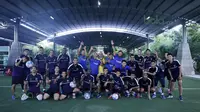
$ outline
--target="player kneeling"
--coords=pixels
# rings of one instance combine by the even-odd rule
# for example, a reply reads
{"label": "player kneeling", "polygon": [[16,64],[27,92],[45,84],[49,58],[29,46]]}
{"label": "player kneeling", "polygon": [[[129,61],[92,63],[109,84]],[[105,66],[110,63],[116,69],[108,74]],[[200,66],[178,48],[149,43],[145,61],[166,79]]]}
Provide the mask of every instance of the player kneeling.
{"label": "player kneeling", "polygon": [[125,96],[128,97],[129,97],[131,93],[134,97],[139,98],[139,85],[137,79],[135,78],[135,74],[131,74],[131,76],[127,76],[123,77],[123,80],[125,84],[125,88],[126,92],[125,90]]}
{"label": "player kneeling", "polygon": [[64,70],[61,75],[60,84],[60,92],[61,94],[59,99],[62,100],[63,100],[68,96],[72,94],[74,99],[75,97],[76,99],[76,93],[80,91],[77,87],[76,89],[76,86],[75,81],[72,79],[73,78],[68,75],[67,74]]}
{"label": "player kneeling", "polygon": [[120,98],[121,94],[123,94],[124,90],[124,81],[123,81],[121,76],[120,78],[121,74],[120,69],[116,69],[116,73],[114,74],[113,75],[114,82],[113,87],[113,92],[112,90],[113,94],[108,98],[112,98],[114,94],[115,97],[116,93]]}
{"label": "player kneeling", "polygon": [[147,72],[144,71],[143,75],[144,76],[140,78],[138,82],[139,82],[140,90],[140,97],[142,97],[142,93],[147,92],[148,94],[148,99],[151,100],[150,92],[152,91],[153,92],[156,90],[153,88],[151,88],[151,80],[152,79],[148,78]]}
{"label": "player kneeling", "polygon": [[59,100],[60,95],[59,92],[59,78],[60,80],[59,68],[60,67],[56,66],[54,72],[55,70],[55,74],[48,77],[50,78],[47,78],[46,83],[50,85],[49,89],[44,93],[43,99],[45,100],[49,98],[51,95],[54,99],[55,100]]}
{"label": "player kneeling", "polygon": [[[24,82],[24,92],[26,92],[22,95],[21,100],[26,100],[30,97],[36,97],[39,101],[42,100],[43,96],[41,93],[40,89],[40,85],[42,82],[42,77],[41,75],[37,73],[37,70],[35,66],[34,65],[31,69],[31,74],[28,75]],[[27,85],[28,87],[28,92],[27,89]]]}
{"label": "player kneeling", "polygon": [[100,98],[101,97],[101,93],[104,92],[105,92],[105,95],[108,96],[111,94],[112,87],[114,82],[113,83],[113,79],[111,75],[112,74],[108,74],[108,68],[104,68],[103,73],[104,74],[100,74],[97,78],[98,84],[97,82],[98,89],[98,93],[97,98]]}
{"label": "player kneeling", "polygon": [[90,99],[92,92],[91,94],[94,83],[94,78],[91,74],[90,76],[90,73],[86,73],[82,75],[81,78],[81,90],[84,94],[84,98],[86,99]]}

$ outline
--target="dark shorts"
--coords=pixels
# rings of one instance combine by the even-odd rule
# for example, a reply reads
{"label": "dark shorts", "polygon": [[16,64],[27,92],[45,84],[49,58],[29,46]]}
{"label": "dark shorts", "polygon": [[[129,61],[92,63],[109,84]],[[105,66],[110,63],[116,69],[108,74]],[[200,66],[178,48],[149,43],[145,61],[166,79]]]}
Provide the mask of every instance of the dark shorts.
{"label": "dark shorts", "polygon": [[161,85],[163,87],[165,87],[165,78],[163,77],[156,77],[155,80],[155,86],[159,85],[158,84],[159,81]]}
{"label": "dark shorts", "polygon": [[165,69],[164,72],[164,76],[167,77],[167,80],[171,80],[171,78],[169,74],[168,69]]}
{"label": "dark shorts", "polygon": [[12,84],[22,84],[23,86],[24,82],[24,76],[12,76]]}
{"label": "dark shorts", "polygon": [[107,84],[107,86],[104,86],[104,83],[101,83],[100,86],[101,92],[104,92],[106,89],[110,91],[112,90],[112,84],[110,83]]}
{"label": "dark shorts", "polygon": [[[172,76],[173,78],[172,82],[174,82],[179,81],[178,77],[179,79],[179,75],[174,75],[176,76]],[[182,75],[181,76],[182,78]]]}
{"label": "dark shorts", "polygon": [[69,95],[69,94],[73,93],[73,91],[74,89],[70,87],[64,87],[66,88],[62,88],[61,93],[61,94],[65,95]]}
{"label": "dark shorts", "polygon": [[123,93],[124,92],[124,88],[120,87],[116,85],[114,85],[113,89],[113,93]]}
{"label": "dark shorts", "polygon": [[28,96],[31,97],[36,97],[38,95],[43,93],[39,91],[32,91],[28,90],[27,93]]}
{"label": "dark shorts", "polygon": [[51,96],[52,96],[56,93],[60,94],[59,93],[59,90],[55,90],[55,89],[50,88],[45,92],[48,94]]}

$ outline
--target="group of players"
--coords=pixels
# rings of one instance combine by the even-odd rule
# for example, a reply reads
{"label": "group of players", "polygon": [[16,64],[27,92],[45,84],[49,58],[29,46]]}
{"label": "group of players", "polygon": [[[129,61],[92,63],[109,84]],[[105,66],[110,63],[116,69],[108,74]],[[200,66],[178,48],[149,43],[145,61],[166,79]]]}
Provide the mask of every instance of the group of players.
{"label": "group of players", "polygon": [[[21,55],[19,59],[16,60],[13,70],[12,75],[12,99],[16,99],[15,92],[15,88],[17,84],[21,84],[24,94],[29,96],[40,96],[40,100],[44,99],[45,100],[52,97],[56,100],[61,100],[71,97],[76,98],[77,94],[90,93],[94,97],[100,98],[103,94],[109,98],[111,98],[112,94],[118,94],[120,98],[122,96],[128,97],[132,96],[136,98],[141,98],[142,94],[146,93],[149,100],[156,97],[156,93],[160,85],[162,89],[160,91],[162,100],[166,98],[164,94],[165,86],[165,77],[167,77],[168,83],[168,94],[167,98],[173,98],[172,93],[174,89],[175,82],[178,81],[179,93],[179,100],[183,102],[182,93],[182,81],[181,66],[178,61],[174,59],[171,53],[166,53],[164,60],[161,60],[155,52],[152,56],[151,52],[148,48],[145,52],[144,56],[139,48],[138,54],[130,54],[129,60],[123,60],[123,53],[120,49],[117,53],[113,41],[111,41],[113,52],[109,52],[104,56],[102,53],[98,54],[92,46],[87,54],[86,47],[82,41],[77,51],[77,56],[73,59],[70,65],[70,59],[66,52],[67,52],[66,48],[63,48],[61,53],[58,57],[54,56],[54,52],[51,50],[49,56],[45,55],[43,47],[39,47],[39,53],[33,59],[28,56],[28,50],[25,50],[23,55]],[[30,68],[26,67],[26,62],[30,60],[34,62],[34,66]],[[43,91],[40,90],[40,85],[43,85]],[[47,90],[46,88],[46,84],[50,84]]]}

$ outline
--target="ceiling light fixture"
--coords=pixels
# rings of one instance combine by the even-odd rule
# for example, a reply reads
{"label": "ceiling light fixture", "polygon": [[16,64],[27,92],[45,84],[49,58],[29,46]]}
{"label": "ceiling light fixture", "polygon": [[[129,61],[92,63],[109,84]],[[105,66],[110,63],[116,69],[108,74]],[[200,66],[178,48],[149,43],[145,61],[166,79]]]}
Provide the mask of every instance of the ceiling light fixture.
{"label": "ceiling light fixture", "polygon": [[145,19],[148,20],[150,19],[150,16],[149,16]]}
{"label": "ceiling light fixture", "polygon": [[[123,33],[130,34],[146,38],[146,37],[145,33],[140,33],[136,31],[132,30],[118,28],[112,27],[108,28],[110,27],[98,27],[96,28],[92,28],[76,29],[70,30],[62,32],[57,32],[56,38],[57,37],[61,37],[67,35],[76,34],[76,33],[91,32],[103,32],[101,31],[106,32],[112,32]],[[55,36],[51,35],[50,34],[49,38],[46,39],[51,39]],[[153,37],[155,35],[149,35],[149,37]]]}
{"label": "ceiling light fixture", "polygon": [[129,39],[129,36],[127,36],[127,39]]}
{"label": "ceiling light fixture", "polygon": [[54,17],[50,16],[51,19],[54,20]]}
{"label": "ceiling light fixture", "polygon": [[101,32],[100,33],[101,35]]}
{"label": "ceiling light fixture", "polygon": [[98,7],[100,7],[101,3],[99,0],[98,1]]}
{"label": "ceiling light fixture", "polygon": [[73,38],[76,38],[74,35]]}

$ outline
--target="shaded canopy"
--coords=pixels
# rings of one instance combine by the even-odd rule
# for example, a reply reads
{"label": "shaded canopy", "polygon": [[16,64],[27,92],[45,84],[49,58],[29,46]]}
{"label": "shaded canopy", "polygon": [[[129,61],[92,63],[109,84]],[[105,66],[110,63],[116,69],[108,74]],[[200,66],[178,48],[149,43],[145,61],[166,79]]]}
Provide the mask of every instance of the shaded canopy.
{"label": "shaded canopy", "polygon": [[[73,48],[76,48],[80,40],[84,40],[88,45],[97,45],[108,44],[112,38],[120,46],[128,48],[138,46],[142,44],[147,41],[143,35],[149,34],[150,36],[154,36],[163,32],[163,31],[181,23],[183,21],[192,20],[200,23],[199,14],[200,16],[200,0],[99,0],[99,2],[102,4],[98,6],[98,1],[96,0],[0,0],[0,19],[10,22],[13,22],[9,20],[19,17],[23,19],[22,23],[31,26],[32,25],[38,30],[42,32],[47,35],[42,35],[30,30],[20,26],[19,40],[26,43],[34,44],[43,40],[56,33],[66,31],[77,29],[91,28],[96,27],[100,28],[109,27],[114,27],[131,31],[138,32],[134,34],[111,32],[102,32],[102,38],[100,38],[99,32],[80,33],[68,35],[60,37],[55,38],[55,42],[64,45],[68,45]],[[9,39],[13,39],[13,28],[11,27],[6,30],[0,30],[0,36]],[[130,41],[125,37],[129,36]],[[73,36],[77,37],[74,40]],[[49,18],[52,16],[54,18]],[[125,41],[125,44],[122,43]]]}

